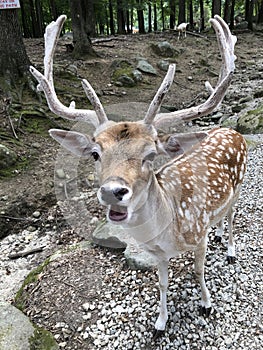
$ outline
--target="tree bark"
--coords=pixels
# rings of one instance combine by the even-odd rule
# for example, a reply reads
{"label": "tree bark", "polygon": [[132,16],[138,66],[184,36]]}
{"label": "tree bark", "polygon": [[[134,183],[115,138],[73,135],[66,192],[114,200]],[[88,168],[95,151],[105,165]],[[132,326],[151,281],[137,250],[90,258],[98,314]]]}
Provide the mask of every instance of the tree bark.
{"label": "tree bark", "polygon": [[194,23],[193,8],[193,1],[191,0],[189,0],[188,6],[189,10],[189,27],[192,31],[194,28]]}
{"label": "tree bark", "polygon": [[200,31],[204,31],[205,27],[204,22],[205,24],[204,11],[204,4],[203,0],[200,0]]}
{"label": "tree bark", "polygon": [[157,31],[158,29],[157,13],[157,6],[155,2],[154,5],[154,31]]}
{"label": "tree bark", "polygon": [[0,52],[0,77],[5,79],[4,80],[13,84],[17,83],[18,79],[26,77],[29,77],[29,73],[28,69],[30,64],[31,64],[26,52],[25,46],[24,46],[22,33],[21,28],[18,21],[18,14],[16,9],[0,10],[0,47],[3,48]]}
{"label": "tree bark", "polygon": [[185,0],[179,0],[179,6],[178,21],[178,25],[182,23],[186,22],[186,15]]}
{"label": "tree bark", "polygon": [[143,5],[141,0],[137,0],[137,15],[138,19],[139,33],[144,34],[145,34],[144,16],[143,11]]}
{"label": "tree bark", "polygon": [[231,0],[225,0],[224,9],[224,14],[223,18],[226,23],[230,23],[231,9]]}
{"label": "tree bark", "polygon": [[212,16],[213,18],[216,14],[217,15],[221,16],[221,0],[213,0],[212,3]]}
{"label": "tree bark", "polygon": [[148,4],[148,32],[151,33],[152,31],[152,7],[150,1]]}
{"label": "tree bark", "polygon": [[73,38],[74,48],[73,52],[73,56],[78,59],[92,57],[98,56],[92,47],[91,41],[88,35],[87,36],[86,19],[87,17],[85,11],[82,6],[82,1],[76,0],[71,0],[70,3],[71,16],[72,20]]}
{"label": "tree bark", "polygon": [[117,30],[118,34],[125,34],[125,22],[124,18],[123,1],[121,0],[117,0]]}
{"label": "tree bark", "polygon": [[109,7],[110,23],[110,29],[111,35],[115,35],[115,31],[114,20],[113,11],[112,0],[109,0]]}
{"label": "tree bark", "polygon": [[175,0],[169,0],[170,14],[170,29],[174,29],[175,25],[175,13],[176,11]]}
{"label": "tree bark", "polygon": [[231,6],[230,21],[230,29],[232,30],[234,28],[234,24],[235,8],[235,0],[232,0]]}

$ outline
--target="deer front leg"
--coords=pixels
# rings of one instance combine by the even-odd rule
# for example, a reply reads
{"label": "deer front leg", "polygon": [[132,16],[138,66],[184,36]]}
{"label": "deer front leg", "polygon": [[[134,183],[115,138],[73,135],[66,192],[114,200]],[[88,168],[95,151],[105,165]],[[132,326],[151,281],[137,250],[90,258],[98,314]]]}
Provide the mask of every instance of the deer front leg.
{"label": "deer front leg", "polygon": [[168,277],[168,261],[160,261],[158,265],[159,284],[160,294],[160,304],[159,315],[157,320],[155,324],[155,330],[153,336],[153,340],[154,340],[161,336],[164,332],[166,324],[168,318],[167,305],[167,299]]}
{"label": "deer front leg", "polygon": [[207,247],[206,241],[201,243],[203,244],[198,246],[194,253],[195,255],[195,270],[196,276],[200,284],[201,288],[201,303],[200,314],[205,316],[209,316],[211,311],[211,305],[210,294],[206,286],[204,276],[204,264],[206,252],[206,245]]}

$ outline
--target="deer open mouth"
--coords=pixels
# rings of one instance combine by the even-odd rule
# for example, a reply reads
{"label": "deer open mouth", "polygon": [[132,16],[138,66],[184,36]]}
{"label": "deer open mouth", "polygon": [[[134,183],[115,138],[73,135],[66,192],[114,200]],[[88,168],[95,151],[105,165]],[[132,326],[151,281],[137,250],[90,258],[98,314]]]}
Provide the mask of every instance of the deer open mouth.
{"label": "deer open mouth", "polygon": [[111,221],[118,222],[124,221],[128,216],[128,214],[127,207],[119,206],[112,206],[114,205],[110,206],[109,214],[109,218]]}

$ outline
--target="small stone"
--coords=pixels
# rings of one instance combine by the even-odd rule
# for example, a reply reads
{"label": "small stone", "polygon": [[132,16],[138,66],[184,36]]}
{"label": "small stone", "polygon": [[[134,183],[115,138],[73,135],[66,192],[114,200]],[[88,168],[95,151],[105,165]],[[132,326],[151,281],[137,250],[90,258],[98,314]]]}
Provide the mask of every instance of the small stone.
{"label": "small stone", "polygon": [[60,169],[56,169],[56,174],[59,179],[65,179],[66,177],[64,170],[61,168]]}
{"label": "small stone", "polygon": [[36,211],[34,212],[33,212],[32,216],[35,218],[39,218],[41,215],[40,211]]}

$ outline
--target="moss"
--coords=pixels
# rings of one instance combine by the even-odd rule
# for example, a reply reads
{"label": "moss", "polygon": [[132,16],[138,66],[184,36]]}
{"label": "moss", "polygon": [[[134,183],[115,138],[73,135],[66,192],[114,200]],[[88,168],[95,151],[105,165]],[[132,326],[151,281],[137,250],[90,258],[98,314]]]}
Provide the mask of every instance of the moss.
{"label": "moss", "polygon": [[40,265],[35,269],[30,272],[24,281],[21,287],[18,291],[15,297],[14,305],[20,310],[23,312],[24,310],[27,298],[27,294],[25,290],[25,287],[30,284],[33,283],[35,283],[38,279],[39,274],[40,274],[49,263],[50,262],[50,258],[48,258]]}
{"label": "moss", "polygon": [[132,65],[128,62],[124,60],[120,60],[122,61],[115,62],[111,65],[114,69],[112,76],[113,79],[116,83],[121,76],[126,75],[131,78],[133,78],[133,73],[132,75],[133,69]]}
{"label": "moss", "polygon": [[34,325],[35,329],[34,334],[29,340],[30,348],[30,350],[57,350],[58,346],[55,340],[50,332],[39,327],[35,326]]}
{"label": "moss", "polygon": [[13,177],[17,175],[17,172],[19,172],[30,168],[30,163],[28,158],[24,156],[21,156],[16,163],[9,167],[4,169],[0,169],[0,179],[3,178],[8,178]]}
{"label": "moss", "polygon": [[242,133],[262,133],[263,131],[263,107],[262,105],[257,108],[258,109],[251,110],[249,111],[238,119],[237,126],[237,130]]}

